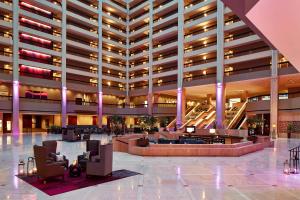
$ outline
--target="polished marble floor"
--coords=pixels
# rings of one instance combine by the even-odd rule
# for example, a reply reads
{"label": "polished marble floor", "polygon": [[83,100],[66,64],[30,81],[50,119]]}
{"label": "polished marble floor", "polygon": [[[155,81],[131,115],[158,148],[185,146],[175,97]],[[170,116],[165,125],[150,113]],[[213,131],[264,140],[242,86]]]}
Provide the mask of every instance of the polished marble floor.
{"label": "polished marble floor", "polygon": [[[130,155],[123,153],[114,153],[114,170],[122,169],[126,169],[142,173],[141,175],[78,190],[51,197],[36,189],[14,176],[17,172],[17,164],[20,159],[27,159],[27,157],[32,155],[32,144],[41,144],[41,141],[49,139],[60,139],[60,135],[33,134],[35,135],[25,135],[18,138],[14,138],[10,136],[0,136],[0,200],[10,199],[17,200],[21,199],[28,200],[47,200],[51,199],[60,200],[119,200],[123,199],[130,200],[137,199],[154,200],[158,199],[171,200],[190,200],[204,199],[217,200],[221,199],[236,200],[244,200],[254,199],[269,200],[273,199],[284,200],[291,200],[300,199],[300,175],[283,175],[283,161],[288,158],[288,148],[300,145],[300,140],[295,139],[291,140],[279,139],[275,142],[275,148],[270,148],[241,157],[234,158],[222,157],[142,157]],[[58,150],[64,154],[72,161],[85,150],[85,142],[68,143],[59,141]],[[94,135],[91,139],[97,139],[108,140],[107,136]]]}

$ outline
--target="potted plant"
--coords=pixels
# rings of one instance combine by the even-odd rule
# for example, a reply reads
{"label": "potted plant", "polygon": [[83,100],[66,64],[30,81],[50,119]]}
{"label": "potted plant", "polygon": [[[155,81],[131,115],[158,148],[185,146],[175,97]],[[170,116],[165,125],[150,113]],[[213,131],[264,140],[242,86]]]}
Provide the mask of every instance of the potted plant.
{"label": "potted plant", "polygon": [[115,134],[117,136],[121,134],[122,132],[122,130],[124,122],[124,118],[118,115],[113,115],[112,117],[111,115],[110,122],[111,132]]}
{"label": "potted plant", "polygon": [[289,124],[288,122],[287,129],[287,137],[290,138],[291,138],[291,134],[294,132],[295,128],[292,122],[290,122]]}
{"label": "potted plant", "polygon": [[157,123],[157,119],[152,116],[148,115],[150,116],[145,116],[141,118],[140,119],[140,124],[141,128],[149,134],[152,134],[154,132],[155,128],[155,124]]}
{"label": "potted plant", "polygon": [[160,120],[160,127],[163,128],[163,131],[166,131],[166,128],[169,123],[169,121],[168,117],[162,117]]}

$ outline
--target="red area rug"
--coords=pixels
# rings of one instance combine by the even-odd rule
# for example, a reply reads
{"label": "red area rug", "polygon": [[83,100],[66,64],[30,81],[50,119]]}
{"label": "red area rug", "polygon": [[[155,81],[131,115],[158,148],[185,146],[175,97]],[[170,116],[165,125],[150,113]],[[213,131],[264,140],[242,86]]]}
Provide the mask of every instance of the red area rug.
{"label": "red area rug", "polygon": [[86,178],[86,177],[85,173],[82,173],[80,177],[69,177],[68,172],[67,170],[65,173],[65,178],[64,182],[60,177],[47,180],[47,182],[45,185],[42,181],[38,181],[37,177],[33,176],[29,177],[23,176],[16,176],[19,178],[47,194],[51,196],[60,194],[87,187],[105,183],[121,179],[132,176],[139,175],[140,173],[135,172],[123,169],[124,170],[119,170],[112,172],[112,176],[98,177],[92,177]]}

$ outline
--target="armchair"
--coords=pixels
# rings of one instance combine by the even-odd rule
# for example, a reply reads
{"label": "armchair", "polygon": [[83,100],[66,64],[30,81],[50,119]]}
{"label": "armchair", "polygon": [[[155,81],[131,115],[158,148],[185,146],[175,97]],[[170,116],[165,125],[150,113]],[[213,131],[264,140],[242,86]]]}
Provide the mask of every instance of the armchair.
{"label": "armchair", "polygon": [[110,144],[102,145],[100,145],[100,154],[101,155],[92,157],[92,161],[87,161],[86,168],[86,175],[88,176],[92,175],[97,176],[106,176],[112,173],[113,152],[113,147],[111,142]]}
{"label": "armchair", "polygon": [[62,161],[58,161],[56,160],[56,156],[58,153],[56,152],[57,146],[57,141],[53,140],[47,140],[49,141],[44,141],[42,142],[42,146],[46,149],[47,161],[50,163],[55,163],[59,165],[64,166],[66,168],[68,168],[69,164],[69,160],[64,156]]}
{"label": "armchair", "polygon": [[79,155],[77,159],[78,161],[78,163],[83,171],[85,171],[86,167],[86,165],[87,161],[91,159],[93,156],[97,156],[99,153],[99,149],[100,141],[98,140],[87,140],[86,143],[86,151],[89,152],[90,152],[89,157],[90,158],[85,158],[85,156],[83,155]]}
{"label": "armchair", "polygon": [[64,181],[64,167],[55,163],[48,163],[47,160],[47,152],[46,148],[42,146],[34,145],[33,149],[34,151],[34,155],[36,163],[37,170],[37,174],[38,178],[41,178],[46,179],[52,177],[61,176]]}

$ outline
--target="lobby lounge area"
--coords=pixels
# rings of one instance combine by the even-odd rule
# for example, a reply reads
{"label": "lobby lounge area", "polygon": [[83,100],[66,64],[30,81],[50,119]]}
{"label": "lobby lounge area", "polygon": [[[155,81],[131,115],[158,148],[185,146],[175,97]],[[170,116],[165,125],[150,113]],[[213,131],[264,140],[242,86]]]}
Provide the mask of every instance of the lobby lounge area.
{"label": "lobby lounge area", "polygon": [[[76,200],[97,198],[100,196],[104,199],[160,199],[223,199],[265,199],[267,193],[268,199],[284,199],[288,200],[297,199],[299,181],[296,175],[287,175],[283,173],[284,167],[282,162],[289,156],[286,150],[299,144],[298,139],[279,139],[275,141],[274,148],[267,148],[258,152],[240,157],[161,157],[137,156],[119,152],[113,152],[113,171],[125,169],[140,173],[139,175],[133,176],[108,183],[69,192],[53,196],[49,196],[33,187],[15,176],[17,172],[17,166],[19,158],[26,158],[33,155],[32,144],[42,144],[42,141],[49,140],[60,140],[60,136],[55,134],[25,134],[17,138],[6,136],[1,136],[1,158],[5,165],[0,165],[1,175],[1,184],[5,184],[0,187],[0,199],[43,199],[47,200],[56,199],[72,199]],[[72,143],[59,141],[57,143],[57,151],[62,153],[71,161],[76,160],[78,155],[86,151],[86,141]],[[92,140],[108,140],[111,138],[103,135],[91,135]],[[60,179],[57,183],[61,183]]]}

